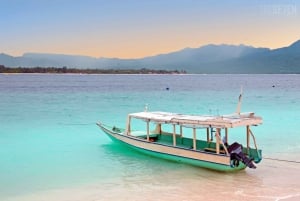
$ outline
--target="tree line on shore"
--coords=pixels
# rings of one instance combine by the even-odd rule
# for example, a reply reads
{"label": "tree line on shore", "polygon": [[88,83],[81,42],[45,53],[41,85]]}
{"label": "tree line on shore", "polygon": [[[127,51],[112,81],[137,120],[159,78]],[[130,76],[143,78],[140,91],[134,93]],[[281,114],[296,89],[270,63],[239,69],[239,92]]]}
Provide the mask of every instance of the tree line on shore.
{"label": "tree line on shore", "polygon": [[0,73],[49,73],[62,74],[66,73],[83,74],[183,74],[187,73],[185,71],[171,70],[158,70],[142,68],[143,69],[82,69],[62,67],[11,67],[7,67],[3,65],[0,65]]}

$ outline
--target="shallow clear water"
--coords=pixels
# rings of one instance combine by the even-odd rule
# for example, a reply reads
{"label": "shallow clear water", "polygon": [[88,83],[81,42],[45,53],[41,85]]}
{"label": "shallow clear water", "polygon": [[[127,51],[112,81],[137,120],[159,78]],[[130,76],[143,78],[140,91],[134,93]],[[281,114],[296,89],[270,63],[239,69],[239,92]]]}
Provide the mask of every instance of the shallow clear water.
{"label": "shallow clear water", "polygon": [[[111,142],[97,127],[95,123],[100,120],[107,124],[124,126],[127,113],[142,111],[146,103],[151,111],[160,110],[174,112],[196,114],[227,114],[235,111],[241,85],[244,90],[242,111],[253,111],[264,118],[264,124],[253,129],[258,145],[263,151],[264,156],[299,161],[300,155],[300,133],[298,129],[300,120],[300,75],[53,75],[43,74],[39,75],[25,74],[8,75],[0,74],[0,200],[120,200],[119,194],[124,194],[123,200],[139,200],[139,195],[144,195],[145,201],[163,197],[165,201],[175,197],[180,200],[201,199],[213,200],[214,196],[206,192],[213,192],[214,187],[218,194],[226,196],[230,200],[248,199],[275,200],[300,196],[299,171],[299,163],[290,163],[278,162],[266,159],[261,162],[256,170],[248,170],[235,174],[224,174],[145,156]],[[238,136],[233,132],[229,139]],[[157,191],[166,191],[156,196]]]}

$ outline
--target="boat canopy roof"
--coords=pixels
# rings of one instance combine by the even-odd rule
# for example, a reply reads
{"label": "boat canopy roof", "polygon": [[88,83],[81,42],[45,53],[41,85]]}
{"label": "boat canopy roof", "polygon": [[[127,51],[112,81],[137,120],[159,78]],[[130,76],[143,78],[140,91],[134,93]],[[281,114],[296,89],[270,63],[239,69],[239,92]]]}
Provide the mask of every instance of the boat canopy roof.
{"label": "boat canopy roof", "polygon": [[226,115],[215,115],[217,116],[211,115],[192,115],[180,114],[165,112],[158,111],[154,112],[149,112],[148,111],[144,112],[132,113],[127,116],[139,119],[159,123],[172,124],[176,124],[188,127],[204,127],[227,128],[231,128],[243,126],[250,126],[262,124],[262,118],[258,116],[255,116],[253,112],[237,114],[237,113]]}

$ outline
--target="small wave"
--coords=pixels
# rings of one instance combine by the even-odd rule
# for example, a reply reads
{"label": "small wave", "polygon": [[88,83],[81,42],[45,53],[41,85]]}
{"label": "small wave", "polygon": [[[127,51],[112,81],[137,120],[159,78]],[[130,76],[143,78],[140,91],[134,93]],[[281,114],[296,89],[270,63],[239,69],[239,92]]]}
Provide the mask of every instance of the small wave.
{"label": "small wave", "polygon": [[276,201],[290,199],[291,197],[294,201],[293,197],[294,198],[298,198],[294,200],[299,200],[300,200],[300,193],[298,193],[294,195],[293,194],[281,197],[276,199]]}

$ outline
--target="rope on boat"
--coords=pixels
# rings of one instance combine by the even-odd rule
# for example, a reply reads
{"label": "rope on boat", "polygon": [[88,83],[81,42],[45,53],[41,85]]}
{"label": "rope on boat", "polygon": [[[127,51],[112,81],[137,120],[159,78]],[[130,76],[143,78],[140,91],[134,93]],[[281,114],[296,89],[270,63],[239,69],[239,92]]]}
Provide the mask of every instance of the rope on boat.
{"label": "rope on boat", "polygon": [[282,159],[272,158],[266,157],[262,157],[265,159],[279,161],[283,162],[296,163],[300,163],[300,161],[288,160]]}

